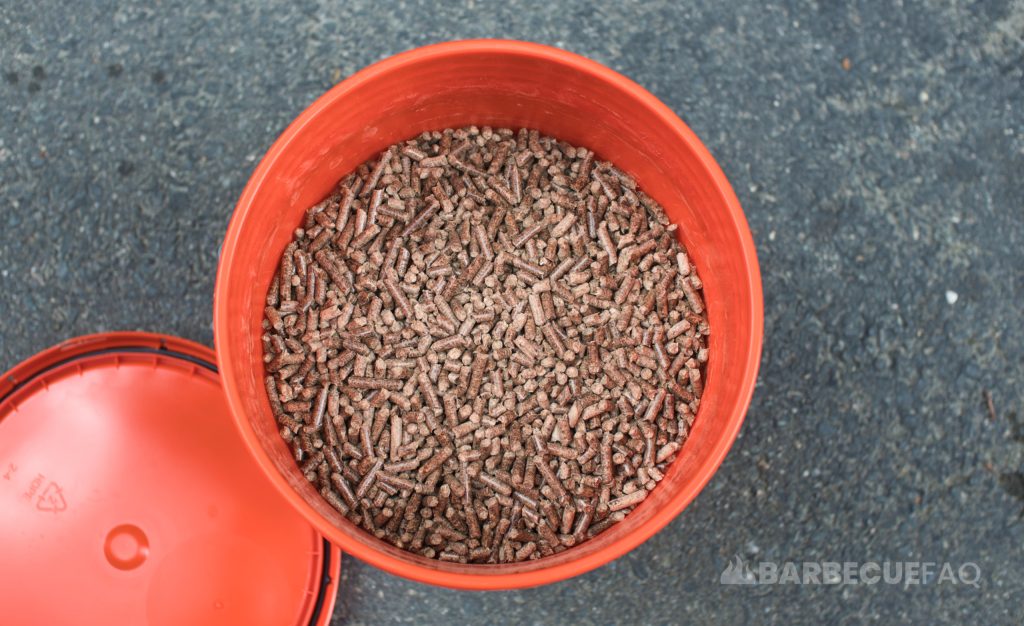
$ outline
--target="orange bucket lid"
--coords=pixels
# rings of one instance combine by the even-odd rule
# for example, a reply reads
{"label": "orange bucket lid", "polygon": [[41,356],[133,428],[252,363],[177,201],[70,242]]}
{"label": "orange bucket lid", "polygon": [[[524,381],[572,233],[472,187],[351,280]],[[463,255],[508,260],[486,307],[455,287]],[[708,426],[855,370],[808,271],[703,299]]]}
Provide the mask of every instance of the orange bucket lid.
{"label": "orange bucket lid", "polygon": [[143,333],[111,333],[70,340],[31,358],[0,377],[0,586],[5,624],[92,624],[321,626],[330,621],[340,574],[340,552],[324,540],[267,481],[244,446],[231,417],[210,349],[179,339]]}

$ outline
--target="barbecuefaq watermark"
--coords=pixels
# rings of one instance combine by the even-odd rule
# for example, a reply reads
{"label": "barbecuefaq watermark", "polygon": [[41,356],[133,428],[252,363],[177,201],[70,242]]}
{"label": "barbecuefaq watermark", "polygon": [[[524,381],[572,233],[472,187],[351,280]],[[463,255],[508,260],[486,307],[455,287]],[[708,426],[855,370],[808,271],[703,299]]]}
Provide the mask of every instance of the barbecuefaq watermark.
{"label": "barbecuefaq watermark", "polygon": [[979,588],[982,575],[981,569],[976,563],[970,562],[955,564],[948,562],[922,561],[868,561],[864,562],[848,561],[787,561],[783,562],[763,561],[751,564],[737,554],[729,562],[720,576],[720,584],[727,585],[867,585],[881,584],[909,586],[932,585],[970,586]]}

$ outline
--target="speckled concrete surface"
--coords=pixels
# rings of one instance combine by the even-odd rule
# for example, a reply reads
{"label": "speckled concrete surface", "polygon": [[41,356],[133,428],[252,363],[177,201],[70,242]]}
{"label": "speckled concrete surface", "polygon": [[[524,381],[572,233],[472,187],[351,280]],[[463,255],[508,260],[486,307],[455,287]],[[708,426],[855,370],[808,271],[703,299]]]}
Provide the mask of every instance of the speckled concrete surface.
{"label": "speckled concrete surface", "polygon": [[[335,81],[388,54],[438,40],[482,36],[522,38],[562,46],[620,70],[653,91],[689,123],[721,163],[747,212],[758,245],[766,297],[766,343],[759,386],[740,439],[711,484],[673,524],[633,553],[589,575],[542,589],[490,594],[457,593],[410,583],[347,559],[334,624],[460,623],[615,624],[1022,623],[1024,524],[1024,329],[1024,1],[697,2],[471,2],[436,9],[426,2],[370,3],[268,2],[247,6],[210,2],[113,3],[6,2],[0,11],[0,370],[68,336],[111,329],[154,329],[211,344],[211,302],[218,247],[235,200],[259,157],[291,118]],[[734,553],[755,560],[919,560],[976,562],[984,573],[980,585],[721,586],[718,576]],[[982,390],[991,390],[997,415],[989,419]]]}

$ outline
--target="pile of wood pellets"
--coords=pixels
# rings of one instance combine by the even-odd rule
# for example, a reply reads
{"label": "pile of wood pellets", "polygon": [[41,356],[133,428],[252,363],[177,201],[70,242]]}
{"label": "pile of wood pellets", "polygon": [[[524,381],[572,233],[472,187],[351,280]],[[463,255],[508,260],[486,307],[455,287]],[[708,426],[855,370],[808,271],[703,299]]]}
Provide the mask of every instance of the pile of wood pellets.
{"label": "pile of wood pellets", "polygon": [[511,563],[548,556],[584,542],[625,518],[656,487],[688,435],[700,402],[709,328],[701,295],[702,284],[660,206],[611,163],[595,161],[594,153],[532,131],[468,127],[425,134],[391,147],[344,178],[329,197],[309,209],[285,252],[267,295],[263,341],[270,406],[302,472],[328,502],[354,524],[395,546],[429,558],[462,563]]}

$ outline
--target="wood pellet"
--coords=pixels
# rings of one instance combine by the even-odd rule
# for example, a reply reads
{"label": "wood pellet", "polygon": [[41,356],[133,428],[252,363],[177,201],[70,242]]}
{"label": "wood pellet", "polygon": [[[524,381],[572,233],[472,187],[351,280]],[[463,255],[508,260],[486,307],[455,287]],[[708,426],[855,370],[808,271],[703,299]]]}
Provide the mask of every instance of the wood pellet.
{"label": "wood pellet", "polygon": [[699,276],[660,206],[614,165],[596,159],[593,152],[532,131],[469,127],[424,134],[391,147],[341,180],[334,192],[309,209],[285,252],[267,293],[263,341],[268,403],[301,471],[331,507],[368,532],[396,546],[428,558],[461,563],[505,563],[542,558],[581,544],[625,518],[657,485],[682,448],[700,404],[710,331]]}

